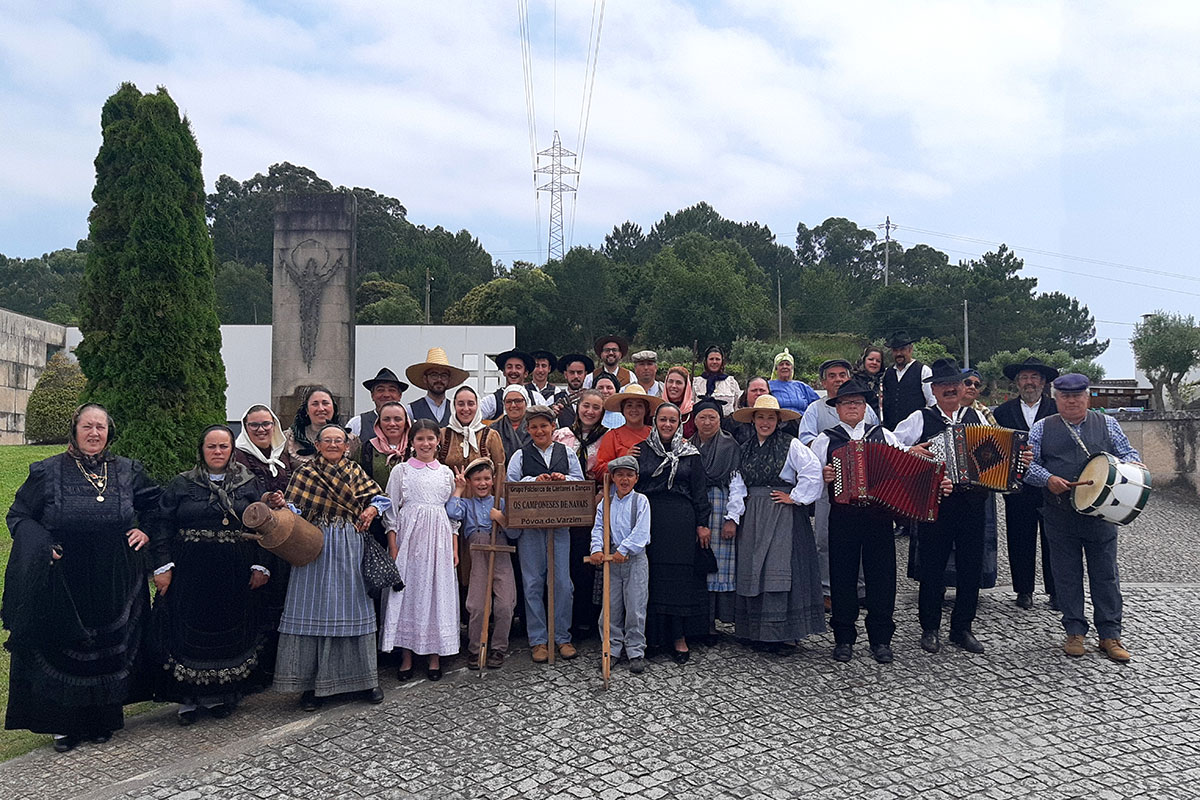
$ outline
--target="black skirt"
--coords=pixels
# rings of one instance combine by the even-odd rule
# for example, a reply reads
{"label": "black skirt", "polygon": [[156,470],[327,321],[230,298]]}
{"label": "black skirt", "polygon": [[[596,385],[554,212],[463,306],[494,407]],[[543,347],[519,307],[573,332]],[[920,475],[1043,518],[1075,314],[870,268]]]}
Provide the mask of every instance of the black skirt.
{"label": "black skirt", "polygon": [[649,570],[649,598],[647,612],[647,644],[652,647],[670,647],[680,637],[702,636],[708,634],[708,614],[709,608],[706,574],[697,570],[697,523],[693,503],[677,491],[650,494],[651,516],[651,536],[647,551]]}

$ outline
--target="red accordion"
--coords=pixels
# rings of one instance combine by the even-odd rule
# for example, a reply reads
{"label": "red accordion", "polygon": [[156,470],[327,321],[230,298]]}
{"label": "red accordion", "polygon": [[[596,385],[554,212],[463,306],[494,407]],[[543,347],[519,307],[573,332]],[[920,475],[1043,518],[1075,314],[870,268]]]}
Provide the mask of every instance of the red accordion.
{"label": "red accordion", "polygon": [[856,440],[847,443],[833,454],[830,463],[834,470],[833,499],[837,503],[860,505],[879,505],[898,515],[925,522],[937,521],[941,483],[945,470],[944,464],[900,449],[886,443]]}

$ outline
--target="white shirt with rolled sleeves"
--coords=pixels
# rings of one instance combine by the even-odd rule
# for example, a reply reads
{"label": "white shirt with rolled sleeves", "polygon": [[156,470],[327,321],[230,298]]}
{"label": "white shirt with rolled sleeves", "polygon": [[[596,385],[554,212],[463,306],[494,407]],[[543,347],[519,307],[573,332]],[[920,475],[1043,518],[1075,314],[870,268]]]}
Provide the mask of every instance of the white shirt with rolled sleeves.
{"label": "white shirt with rolled sleeves", "polygon": [[[618,552],[627,557],[643,553],[650,540],[650,527],[651,511],[649,502],[645,495],[632,490],[623,498],[618,497],[614,489],[609,512],[612,518],[610,525],[610,552]],[[597,506],[597,512],[591,534],[591,553],[603,552],[604,505]],[[634,505],[638,506],[636,523],[632,528],[630,522]]]}
{"label": "white shirt with rolled sleeves", "polygon": [[[821,464],[812,450],[800,443],[798,439],[793,439],[790,444],[788,454],[784,465],[779,474],[783,481],[794,486],[789,493],[793,502],[799,505],[806,505],[814,502],[820,495],[824,489]],[[727,504],[725,518],[734,522],[739,522],[744,511],[748,490],[740,473],[734,473],[731,480],[729,499]]]}
{"label": "white shirt with rolled sleeves", "polygon": [[[828,451],[830,440],[826,433],[822,432],[813,441],[811,447],[820,464],[824,466],[828,459]],[[865,420],[852,427],[841,421],[837,424],[847,432],[852,440],[860,440],[864,438],[869,427],[878,423],[869,423]],[[881,427],[880,429],[887,444],[906,450],[907,446],[903,445],[892,431]]]}

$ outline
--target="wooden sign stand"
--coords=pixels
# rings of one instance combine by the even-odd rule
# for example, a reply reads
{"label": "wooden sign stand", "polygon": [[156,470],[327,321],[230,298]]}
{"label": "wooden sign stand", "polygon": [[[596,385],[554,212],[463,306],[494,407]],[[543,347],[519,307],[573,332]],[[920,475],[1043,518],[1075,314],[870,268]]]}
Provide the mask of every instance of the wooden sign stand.
{"label": "wooden sign stand", "polygon": [[[489,628],[492,606],[495,560],[497,553],[512,553],[516,551],[516,547],[496,544],[499,524],[493,520],[492,525],[490,544],[486,545],[470,545],[470,552],[480,551],[488,553],[488,565],[486,590],[483,613],[483,622],[480,635],[479,664],[479,674],[481,678],[485,672],[488,652]],[[494,501],[494,508],[500,508],[500,494],[496,491]]]}
{"label": "wooden sign stand", "polygon": [[[610,565],[613,559],[611,552],[611,514],[610,475],[606,472],[603,482],[603,528],[602,551],[602,607],[601,626],[603,687],[606,691],[609,687],[611,664],[610,612]],[[591,563],[589,558],[584,558],[585,563]]]}

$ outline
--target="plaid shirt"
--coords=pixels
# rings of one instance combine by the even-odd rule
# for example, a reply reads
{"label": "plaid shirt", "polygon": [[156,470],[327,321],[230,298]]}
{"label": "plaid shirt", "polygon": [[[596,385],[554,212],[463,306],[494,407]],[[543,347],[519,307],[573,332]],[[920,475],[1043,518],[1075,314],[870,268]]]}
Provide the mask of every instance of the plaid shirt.
{"label": "plaid shirt", "polygon": [[285,495],[287,500],[298,509],[305,518],[313,523],[342,519],[355,520],[377,497],[384,496],[384,492],[376,482],[370,478],[358,463],[344,457],[334,465],[319,457],[303,464],[293,473]]}

